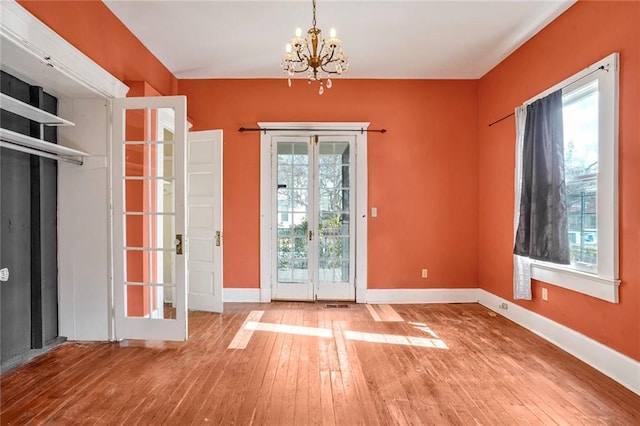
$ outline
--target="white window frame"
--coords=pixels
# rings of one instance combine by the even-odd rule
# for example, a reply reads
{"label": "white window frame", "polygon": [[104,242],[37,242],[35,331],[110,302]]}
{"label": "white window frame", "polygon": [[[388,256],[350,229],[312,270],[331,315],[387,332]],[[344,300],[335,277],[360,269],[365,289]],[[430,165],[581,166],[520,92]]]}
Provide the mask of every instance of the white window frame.
{"label": "white window frame", "polygon": [[[598,256],[597,273],[584,272],[567,265],[561,265],[531,259],[531,278],[614,303],[619,303],[618,291],[620,283],[619,277],[618,210],[618,109],[619,53],[613,53],[524,103],[527,105],[560,89],[572,91],[597,79],[599,103],[598,107],[599,121],[598,163],[599,169],[597,181],[597,217],[598,235],[597,242]],[[597,71],[602,66],[603,70]]]}

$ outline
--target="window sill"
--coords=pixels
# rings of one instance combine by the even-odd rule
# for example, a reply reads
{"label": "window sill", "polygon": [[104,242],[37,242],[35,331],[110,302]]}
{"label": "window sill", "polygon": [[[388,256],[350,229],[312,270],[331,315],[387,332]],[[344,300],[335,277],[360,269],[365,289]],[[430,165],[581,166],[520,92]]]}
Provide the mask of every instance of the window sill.
{"label": "window sill", "polygon": [[587,295],[593,297],[613,303],[619,303],[618,291],[620,280],[608,278],[584,272],[578,271],[561,266],[537,261],[531,261],[531,278]]}

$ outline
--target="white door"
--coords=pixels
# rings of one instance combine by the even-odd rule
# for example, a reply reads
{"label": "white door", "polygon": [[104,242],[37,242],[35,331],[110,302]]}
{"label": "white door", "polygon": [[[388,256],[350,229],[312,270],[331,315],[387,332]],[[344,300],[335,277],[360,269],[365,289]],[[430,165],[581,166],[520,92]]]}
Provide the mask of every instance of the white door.
{"label": "white door", "polygon": [[272,170],[274,218],[272,240],[275,245],[272,269],[276,272],[273,287],[273,299],[296,300],[355,300],[355,248],[354,193],[354,150],[355,138],[351,136],[304,136],[300,137],[282,136],[273,138],[272,155]]}
{"label": "white door", "polygon": [[187,340],[186,270],[184,236],[186,227],[185,200],[186,96],[134,98],[115,99],[112,104],[113,116],[112,145],[113,173],[113,226],[115,334],[116,339]]}
{"label": "white door", "polygon": [[222,239],[222,167],[223,135],[222,130],[188,132],[187,165],[187,240],[189,249],[187,270],[188,294],[188,309],[193,310],[223,312]]}

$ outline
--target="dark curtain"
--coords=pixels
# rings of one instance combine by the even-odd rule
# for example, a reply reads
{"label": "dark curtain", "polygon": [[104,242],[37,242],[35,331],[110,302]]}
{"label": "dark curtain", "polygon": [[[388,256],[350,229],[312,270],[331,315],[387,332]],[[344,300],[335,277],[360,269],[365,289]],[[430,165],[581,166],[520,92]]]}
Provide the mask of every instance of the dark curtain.
{"label": "dark curtain", "polygon": [[519,220],[514,249],[514,254],[539,260],[562,264],[570,264],[570,257],[568,235],[568,223],[565,194],[564,159],[562,104],[562,92],[559,90],[528,105],[523,146],[522,189]]}

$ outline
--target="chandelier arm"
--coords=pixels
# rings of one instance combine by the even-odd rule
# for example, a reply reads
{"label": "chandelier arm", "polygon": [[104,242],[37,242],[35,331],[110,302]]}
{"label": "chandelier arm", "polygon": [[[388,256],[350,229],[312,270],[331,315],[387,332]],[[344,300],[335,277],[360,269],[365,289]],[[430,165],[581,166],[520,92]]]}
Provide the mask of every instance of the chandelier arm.
{"label": "chandelier arm", "polygon": [[293,70],[293,72],[297,74],[297,73],[301,73],[306,72],[309,68],[308,64],[304,69],[298,70]]}
{"label": "chandelier arm", "polygon": [[299,62],[304,62],[304,58],[305,57],[301,56],[300,51],[296,50],[296,55],[298,59]]}
{"label": "chandelier arm", "polygon": [[333,58],[335,54],[335,49],[332,49],[329,53],[325,54],[322,58],[322,62],[323,64],[327,64],[332,62],[335,61]]}
{"label": "chandelier arm", "polygon": [[336,71],[332,71],[328,70],[323,67],[321,67],[321,70],[326,73],[332,75],[332,74],[336,74],[340,75],[342,74]]}
{"label": "chandelier arm", "polygon": [[331,71],[326,69],[325,66],[326,66],[332,63],[339,62],[340,60],[341,59],[337,58],[330,61],[323,63],[321,67],[322,71],[323,71],[329,74],[339,74],[341,75],[343,73],[336,71]]}

